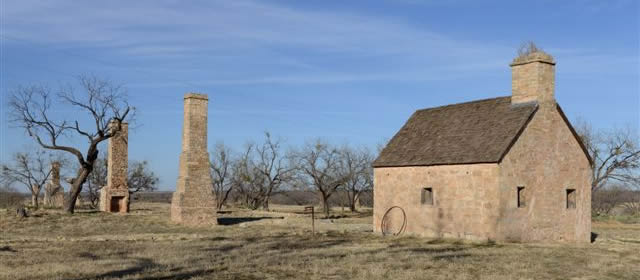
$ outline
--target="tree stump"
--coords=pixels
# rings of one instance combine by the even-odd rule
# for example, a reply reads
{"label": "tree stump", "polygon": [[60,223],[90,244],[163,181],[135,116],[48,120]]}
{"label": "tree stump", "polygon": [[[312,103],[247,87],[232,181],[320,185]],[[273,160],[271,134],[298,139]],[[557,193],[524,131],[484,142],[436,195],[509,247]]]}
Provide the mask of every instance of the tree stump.
{"label": "tree stump", "polygon": [[23,206],[21,206],[16,209],[16,214],[18,218],[24,218],[28,217],[28,214],[26,210]]}

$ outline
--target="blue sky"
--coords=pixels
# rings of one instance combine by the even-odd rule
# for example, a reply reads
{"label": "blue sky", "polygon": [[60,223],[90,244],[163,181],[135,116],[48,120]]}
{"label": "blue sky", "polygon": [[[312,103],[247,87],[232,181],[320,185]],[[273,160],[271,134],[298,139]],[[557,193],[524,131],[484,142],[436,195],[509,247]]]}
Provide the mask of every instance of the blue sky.
{"label": "blue sky", "polygon": [[[7,161],[11,153],[33,144],[22,131],[7,124],[6,95],[18,85],[42,83],[55,87],[59,82],[73,82],[76,75],[89,73],[124,84],[128,88],[130,103],[138,108],[137,128],[130,133],[130,160],[149,160],[165,191],[173,188],[177,176],[181,137],[182,97],[185,92],[200,92],[209,94],[209,147],[220,141],[237,149],[250,139],[259,139],[265,129],[297,146],[314,137],[322,137],[334,142],[373,146],[392,136],[416,109],[510,94],[510,64],[521,42],[532,40],[557,59],[556,97],[570,119],[583,118],[602,129],[629,126],[637,132],[640,121],[640,90],[639,1],[630,0],[504,1],[434,1],[428,0],[374,1],[63,1],[0,0],[1,94],[0,161]],[[75,113],[63,110],[62,116]]]}

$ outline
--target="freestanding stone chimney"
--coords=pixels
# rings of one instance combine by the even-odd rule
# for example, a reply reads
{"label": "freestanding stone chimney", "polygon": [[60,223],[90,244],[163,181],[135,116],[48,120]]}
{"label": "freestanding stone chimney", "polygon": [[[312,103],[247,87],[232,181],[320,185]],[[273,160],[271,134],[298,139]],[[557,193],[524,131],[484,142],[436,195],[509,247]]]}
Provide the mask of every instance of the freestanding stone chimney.
{"label": "freestanding stone chimney", "polygon": [[44,195],[45,204],[50,207],[62,207],[64,203],[64,190],[60,183],[60,164],[57,160],[51,163],[51,172],[49,180],[45,187],[45,197]]}
{"label": "freestanding stone chimney", "polygon": [[555,63],[552,56],[540,50],[526,53],[516,57],[510,65],[512,70],[512,104],[531,102],[537,101],[540,105],[551,103],[555,104],[554,92],[555,84]]}
{"label": "freestanding stone chimney", "polygon": [[176,190],[172,196],[171,217],[172,221],[194,226],[203,225],[217,225],[216,210],[216,202],[212,190],[212,181],[210,169],[209,155],[207,149],[207,118],[208,96],[203,94],[187,93],[184,98],[184,113],[182,143],[182,150],[179,161],[179,175],[176,186]]}
{"label": "freestanding stone chimney", "polygon": [[[129,193],[127,180],[128,176],[128,124],[123,121],[120,125],[120,130],[114,136],[110,138],[108,143],[107,176],[107,185],[101,189],[100,198],[100,211],[125,213],[129,212]],[[117,126],[118,122],[111,122],[109,127]]]}

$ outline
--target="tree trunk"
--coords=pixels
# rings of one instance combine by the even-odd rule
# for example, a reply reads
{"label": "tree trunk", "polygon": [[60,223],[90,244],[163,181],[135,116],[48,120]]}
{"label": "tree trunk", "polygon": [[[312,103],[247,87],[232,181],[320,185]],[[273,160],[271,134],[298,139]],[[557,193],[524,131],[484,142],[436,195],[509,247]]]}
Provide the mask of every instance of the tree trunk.
{"label": "tree trunk", "polygon": [[354,193],[350,202],[350,209],[352,213],[356,212],[358,210],[356,209],[359,203],[358,204],[360,193],[358,192],[359,193]]}
{"label": "tree trunk", "polygon": [[68,214],[73,214],[75,210],[75,205],[79,195],[82,189],[82,187],[91,171],[91,169],[87,167],[82,167],[75,179],[74,178],[68,201],[65,210]]}
{"label": "tree trunk", "polygon": [[32,198],[31,205],[36,209],[38,209],[39,205],[38,201],[38,197],[41,190],[41,187],[37,184],[35,183],[31,185],[31,195],[32,193],[31,200]]}
{"label": "tree trunk", "polygon": [[32,192],[31,199],[31,203],[32,207],[35,207],[33,208],[38,209],[38,194],[33,194]]}
{"label": "tree trunk", "polygon": [[129,192],[129,199],[127,199],[127,209],[131,209],[130,204],[131,206],[131,201],[132,201],[134,197],[133,194],[136,192]]}
{"label": "tree trunk", "polygon": [[325,218],[329,218],[330,210],[329,204],[328,200],[329,198],[330,197],[322,195],[323,203],[323,211],[325,215]]}
{"label": "tree trunk", "polygon": [[251,210],[256,210],[258,209],[260,205],[260,201],[257,198],[253,197],[249,199],[248,206]]}
{"label": "tree trunk", "polygon": [[217,206],[218,210],[221,210],[228,199],[230,192],[232,189],[232,187],[231,187],[225,191],[223,197],[216,197],[217,202]]}
{"label": "tree trunk", "polygon": [[273,187],[270,187],[267,192],[266,192],[262,202],[263,211],[264,210],[268,211],[269,209],[269,202],[272,192]]}

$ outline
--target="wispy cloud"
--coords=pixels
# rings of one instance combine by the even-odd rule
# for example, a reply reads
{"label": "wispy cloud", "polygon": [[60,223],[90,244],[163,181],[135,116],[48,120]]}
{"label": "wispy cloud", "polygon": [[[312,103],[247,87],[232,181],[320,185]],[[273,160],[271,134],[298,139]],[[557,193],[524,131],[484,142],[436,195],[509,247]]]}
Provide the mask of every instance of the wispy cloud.
{"label": "wispy cloud", "polygon": [[440,57],[454,58],[495,55],[502,47],[455,40],[428,30],[419,29],[392,18],[383,18],[344,13],[303,10],[259,2],[247,1],[205,1],[195,5],[187,5],[174,1],[141,1],[69,2],[31,1],[7,2],[3,16],[5,20],[4,35],[46,43],[66,45],[70,44],[114,48],[125,54],[154,56],[198,53],[240,52],[263,48],[298,48],[321,54],[341,53],[362,57],[396,56],[396,60],[410,54],[413,59]]}
{"label": "wispy cloud", "polygon": [[388,20],[355,15],[300,10],[269,4],[246,1],[212,1],[202,2],[198,5],[187,5],[171,1],[151,1],[67,2],[31,1],[8,2],[4,15],[6,24],[4,32],[8,35],[39,41],[54,43],[80,43],[128,48],[131,44],[154,46],[172,51],[179,46],[193,51],[235,48],[253,48],[258,46],[285,46],[306,47],[327,52],[396,53],[416,50],[426,46],[430,48],[449,47],[463,51],[456,42],[437,34],[422,30],[415,30],[406,25]]}
{"label": "wispy cloud", "polygon": [[[383,80],[390,81],[414,81],[445,80],[493,72],[505,68],[514,53],[512,46],[454,38],[406,22],[401,19],[376,15],[365,15],[341,11],[320,11],[289,7],[272,3],[240,0],[228,1],[216,0],[184,3],[179,1],[47,1],[26,0],[6,2],[3,13],[3,35],[41,44],[53,49],[70,49],[85,48],[98,49],[99,53],[136,61],[135,69],[166,76],[181,75],[191,83],[211,85],[298,84],[340,83]],[[576,57],[584,55],[584,51],[564,49],[559,54]],[[155,85],[172,81],[154,81]]]}

